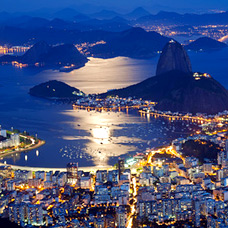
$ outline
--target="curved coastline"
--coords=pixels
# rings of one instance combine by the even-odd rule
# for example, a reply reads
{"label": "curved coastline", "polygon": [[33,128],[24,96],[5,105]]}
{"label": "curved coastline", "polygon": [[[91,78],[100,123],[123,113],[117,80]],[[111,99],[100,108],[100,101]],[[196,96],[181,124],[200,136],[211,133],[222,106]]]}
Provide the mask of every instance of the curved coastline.
{"label": "curved coastline", "polygon": [[30,146],[26,148],[24,148],[17,150],[7,152],[0,154],[0,158],[3,158],[7,156],[12,154],[19,153],[26,151],[28,151],[39,148],[40,147],[45,144],[45,141],[43,140],[39,140],[39,141],[38,143],[33,145],[34,146]]}
{"label": "curved coastline", "polygon": [[[23,166],[19,166],[8,164],[0,163],[0,166],[8,166],[12,167],[12,169],[16,170],[20,170],[37,171],[43,171],[47,172],[51,171],[55,172],[56,171],[66,172],[66,168],[53,168],[37,167]],[[98,170],[111,170],[115,168],[112,166],[92,166],[90,167],[79,167],[79,170],[83,170],[85,172],[96,172]]]}

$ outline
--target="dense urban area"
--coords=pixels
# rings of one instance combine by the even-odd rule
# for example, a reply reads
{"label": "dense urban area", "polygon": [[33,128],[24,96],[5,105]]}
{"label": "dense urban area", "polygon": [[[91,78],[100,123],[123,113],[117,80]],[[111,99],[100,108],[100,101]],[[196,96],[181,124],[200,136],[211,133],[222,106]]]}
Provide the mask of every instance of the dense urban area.
{"label": "dense urban area", "polygon": [[[101,170],[97,168],[91,168],[91,172],[80,171],[80,164],[72,163],[67,164],[66,169],[58,170],[47,169],[36,171],[29,167],[16,168],[12,166],[2,164],[0,173],[1,179],[0,213],[2,218],[7,218],[12,222],[24,227],[39,226],[66,227],[132,227],[185,225],[185,227],[227,227],[228,209],[227,205],[228,195],[228,143],[227,126],[228,122],[227,111],[215,116],[210,116],[210,121],[199,120],[201,130],[194,135],[174,140],[170,145],[147,151],[124,160],[120,159],[114,167],[107,170]],[[193,155],[188,154],[188,150],[185,150],[189,143]],[[188,119],[179,121],[194,121]],[[206,156],[203,152],[211,154]],[[209,151],[212,146],[214,151]],[[197,144],[195,148],[191,144]],[[203,118],[202,114],[199,118]]]}

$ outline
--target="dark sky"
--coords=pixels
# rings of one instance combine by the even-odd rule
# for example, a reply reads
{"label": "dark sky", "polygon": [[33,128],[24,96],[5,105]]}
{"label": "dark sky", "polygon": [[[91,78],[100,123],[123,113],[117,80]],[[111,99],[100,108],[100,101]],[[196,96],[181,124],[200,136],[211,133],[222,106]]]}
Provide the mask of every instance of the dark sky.
{"label": "dark sky", "polygon": [[[112,9],[124,12],[129,11],[137,7],[142,6],[149,11],[154,12],[161,10],[167,10],[187,12],[195,11],[201,12],[209,10],[217,9],[222,10],[228,10],[228,0],[0,0],[1,4],[1,11],[8,11],[12,12],[19,11],[30,11],[37,10],[41,8],[48,8],[57,9],[71,7],[77,8],[77,5],[89,4],[95,7],[87,7],[87,9],[96,11],[98,9],[104,8],[108,9]],[[83,8],[86,9],[86,7]]]}

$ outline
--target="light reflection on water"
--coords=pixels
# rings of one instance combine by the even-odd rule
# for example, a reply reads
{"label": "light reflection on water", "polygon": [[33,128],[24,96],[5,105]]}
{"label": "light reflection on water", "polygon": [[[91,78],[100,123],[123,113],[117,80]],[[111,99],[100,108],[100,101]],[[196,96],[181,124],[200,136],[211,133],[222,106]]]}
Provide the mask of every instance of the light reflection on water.
{"label": "light reflection on water", "polygon": [[[79,162],[80,166],[115,164],[119,156],[128,156],[138,152],[143,152],[148,148],[162,145],[179,136],[184,136],[187,131],[186,127],[186,123],[173,123],[160,119],[156,120],[147,116],[141,116],[135,112],[130,111],[129,114],[108,112],[101,113],[73,110],[69,104],[57,104],[53,102],[29,96],[28,93],[29,88],[42,82],[54,79],[63,81],[82,90],[87,93],[103,92],[109,89],[124,87],[141,81],[153,75],[154,75],[157,59],[145,60],[136,60],[125,58],[116,58],[108,60],[92,59],[87,63],[85,67],[70,73],[64,73],[50,70],[39,72],[33,69],[15,69],[10,66],[0,66],[0,83],[3,87],[0,87],[0,109],[1,125],[9,130],[12,126],[21,130],[25,130],[33,134],[37,133],[39,137],[46,140],[46,144],[39,148],[39,152],[37,157],[36,150],[16,154],[4,159],[9,163],[21,165],[48,167],[65,167],[69,161]],[[24,159],[27,154],[27,161]],[[192,126],[192,130],[196,127]],[[207,64],[210,66],[214,64]]]}
{"label": "light reflection on water", "polygon": [[60,80],[65,82],[81,90],[86,93],[98,93],[105,92],[110,89],[122,88],[137,83],[154,75],[156,68],[157,58],[152,59],[148,60],[141,60],[131,59],[124,57],[119,57],[111,59],[98,59],[90,58],[90,61],[86,65],[86,66],[77,70],[67,73],[49,70],[45,72],[41,72],[38,76],[39,77],[46,81],[46,76],[55,78],[56,80]]}
{"label": "light reflection on water", "polygon": [[[100,113],[94,112],[88,112],[84,110],[77,111],[73,110],[64,113],[75,118],[74,127],[75,129],[80,128],[86,130],[87,135],[83,136],[68,135],[68,136],[63,135],[63,140],[74,140],[79,146],[82,141],[85,141],[84,147],[79,149],[87,153],[93,161],[95,165],[107,165],[110,157],[118,157],[131,151],[136,151],[137,147],[135,143],[144,141],[141,139],[136,137],[129,137],[132,135],[126,134],[122,135],[121,132],[124,127],[119,125],[127,124],[125,127],[131,123],[131,119],[137,120],[140,117],[130,117],[123,113],[104,112]],[[76,152],[69,151],[69,154],[65,156],[71,156]],[[141,122],[141,121],[137,123],[138,126]]]}

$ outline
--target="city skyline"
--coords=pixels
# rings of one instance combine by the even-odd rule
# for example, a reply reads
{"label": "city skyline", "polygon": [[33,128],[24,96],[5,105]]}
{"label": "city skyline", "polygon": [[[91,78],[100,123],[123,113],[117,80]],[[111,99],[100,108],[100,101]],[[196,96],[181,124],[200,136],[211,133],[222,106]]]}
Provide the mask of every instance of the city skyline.
{"label": "city skyline", "polygon": [[0,125],[0,228],[23,228],[53,227],[62,228],[141,228],[145,227],[228,228],[228,34],[228,0],[187,0],[140,0],[77,0],[42,0],[38,1],[20,0],[9,0],[1,3],[0,22]]}

